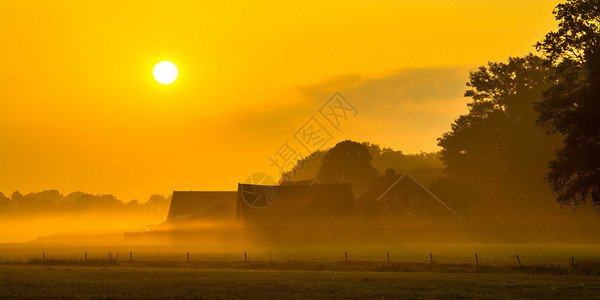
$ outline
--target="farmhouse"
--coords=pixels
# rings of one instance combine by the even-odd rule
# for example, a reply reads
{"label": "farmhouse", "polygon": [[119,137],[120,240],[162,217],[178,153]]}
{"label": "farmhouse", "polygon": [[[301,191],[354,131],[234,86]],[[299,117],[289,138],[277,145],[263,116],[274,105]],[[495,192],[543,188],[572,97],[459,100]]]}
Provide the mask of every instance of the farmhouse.
{"label": "farmhouse", "polygon": [[462,219],[454,210],[407,173],[397,174],[392,170],[388,170],[384,176],[350,179],[337,184],[320,184],[316,182],[287,182],[278,186],[270,186],[247,184],[238,184],[238,191],[174,191],[166,222],[156,227],[155,233],[163,232],[167,237],[184,239],[210,237],[217,239],[227,236],[231,238],[240,234],[245,237],[263,237],[277,241],[294,240],[302,241],[315,240],[335,240],[347,238],[358,232],[367,236],[388,232],[434,228]]}
{"label": "farmhouse", "polygon": [[242,223],[244,230],[251,232],[279,238],[330,238],[357,227],[351,184],[299,185],[266,186],[245,184],[238,184],[237,217]]}
{"label": "farmhouse", "polygon": [[376,224],[389,226],[395,223],[430,223],[442,220],[457,220],[462,218],[459,214],[407,173],[395,174],[395,170],[389,169],[384,176],[373,178],[366,178],[354,180],[353,185],[354,198],[359,224],[367,226]]}

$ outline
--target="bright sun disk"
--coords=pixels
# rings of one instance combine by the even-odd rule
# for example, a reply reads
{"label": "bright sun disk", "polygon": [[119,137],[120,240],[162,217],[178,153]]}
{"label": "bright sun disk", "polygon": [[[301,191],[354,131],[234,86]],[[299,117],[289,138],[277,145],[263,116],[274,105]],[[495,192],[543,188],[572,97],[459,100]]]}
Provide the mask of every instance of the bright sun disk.
{"label": "bright sun disk", "polygon": [[176,80],[178,76],[178,69],[174,63],[167,61],[161,61],[154,66],[153,71],[153,75],[156,81],[162,84],[166,85],[170,84]]}

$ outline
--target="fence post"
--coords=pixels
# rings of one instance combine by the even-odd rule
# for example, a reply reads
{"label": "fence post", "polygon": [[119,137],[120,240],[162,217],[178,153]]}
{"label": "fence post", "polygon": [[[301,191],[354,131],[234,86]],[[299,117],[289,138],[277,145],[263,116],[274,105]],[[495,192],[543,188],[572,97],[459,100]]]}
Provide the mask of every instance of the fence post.
{"label": "fence post", "polygon": [[479,268],[478,254],[476,253],[475,252],[476,263],[476,267]]}
{"label": "fence post", "polygon": [[387,255],[387,261],[389,264],[390,260],[390,255],[388,250]]}
{"label": "fence post", "polygon": [[430,255],[430,263],[433,263],[433,257],[431,252]]}
{"label": "fence post", "polygon": [[84,256],[84,261],[87,262],[87,251],[85,251]]}
{"label": "fence post", "polygon": [[190,254],[191,253],[187,252],[187,261],[189,264],[190,260]]}
{"label": "fence post", "polygon": [[521,267],[521,264],[519,255],[517,253],[516,257],[518,262],[519,267]]}
{"label": "fence post", "polygon": [[46,261],[45,260],[45,252],[43,252],[42,258],[42,262]]}
{"label": "fence post", "polygon": [[574,257],[571,257],[571,267],[574,267]]}
{"label": "fence post", "polygon": [[349,261],[348,260],[348,255],[346,250],[345,255],[345,262]]}
{"label": "fence post", "polygon": [[245,250],[244,253],[244,258],[245,260],[243,261],[247,262],[247,254]]}
{"label": "fence post", "polygon": [[132,251],[130,251],[130,254],[129,261],[132,262]]}

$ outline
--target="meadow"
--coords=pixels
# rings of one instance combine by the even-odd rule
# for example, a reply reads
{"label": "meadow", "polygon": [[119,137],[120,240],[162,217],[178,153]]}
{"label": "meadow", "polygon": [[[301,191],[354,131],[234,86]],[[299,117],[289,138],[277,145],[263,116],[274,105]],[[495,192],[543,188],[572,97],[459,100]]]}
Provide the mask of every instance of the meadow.
{"label": "meadow", "polygon": [[534,298],[557,299],[592,299],[600,297],[600,281],[597,276],[508,273],[494,273],[396,272],[344,271],[299,271],[232,269],[204,269],[173,267],[168,268],[112,265],[91,267],[82,266],[18,265],[1,265],[0,270],[0,298],[40,299],[47,298],[71,298],[88,299],[92,298],[125,299],[178,299],[195,298],[218,299],[278,298],[293,299],[316,298],[382,299],[387,298],[443,298]]}
{"label": "meadow", "polygon": [[[48,245],[6,245],[0,245],[0,298],[21,298],[30,299],[49,298],[174,299],[197,298],[284,298],[288,299],[315,298],[506,298],[591,299],[600,297],[600,271],[599,246],[594,244],[433,244],[411,245],[386,244],[365,246],[348,245],[297,247],[237,245],[235,251],[199,245],[142,246],[130,245],[95,247],[52,247]],[[516,258],[516,254],[520,255],[520,264]],[[389,251],[390,261],[386,260]]]}

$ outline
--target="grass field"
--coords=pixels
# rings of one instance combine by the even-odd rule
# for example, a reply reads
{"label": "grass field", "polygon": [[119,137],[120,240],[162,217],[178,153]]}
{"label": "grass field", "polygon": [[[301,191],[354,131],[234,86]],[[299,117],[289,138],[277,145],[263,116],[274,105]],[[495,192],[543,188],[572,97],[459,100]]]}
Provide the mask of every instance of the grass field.
{"label": "grass field", "polygon": [[[477,298],[600,299],[600,245],[540,244],[431,244],[427,245],[395,245],[311,247],[265,247],[261,248],[239,247],[236,251],[222,252],[204,247],[182,246],[157,246],[63,247],[6,245],[0,246],[0,298],[38,299],[43,298],[136,298],[140,299],[223,298],[292,298],[440,298],[444,299]],[[244,261],[244,250],[248,250],[248,261]],[[129,262],[129,251],[133,251],[133,261]],[[516,254],[520,255],[522,266],[517,263]],[[478,253],[479,266],[475,260],[474,253]],[[571,265],[571,257],[575,257],[575,264]],[[190,251],[190,262],[185,258]],[[387,262],[387,251],[392,259]],[[83,255],[87,252],[87,262]],[[433,263],[429,253],[433,253]]]}
{"label": "grass field", "polygon": [[291,271],[173,268],[161,268],[122,266],[97,267],[24,265],[1,265],[0,270],[0,298],[40,299],[45,298],[130,298],[145,299],[149,298],[166,299],[197,298],[273,298],[277,299],[320,298],[359,298],[364,299],[381,298],[534,298],[557,299],[600,299],[600,281],[597,276],[502,273],[447,273],[425,272],[370,272],[322,271]]}
{"label": "grass field", "polygon": [[430,262],[430,252],[437,263],[474,264],[476,252],[482,265],[517,265],[516,254],[520,255],[521,262],[526,265],[541,264],[551,264],[561,266],[571,265],[571,256],[577,261],[600,260],[600,244],[404,244],[394,243],[375,245],[335,245],[319,246],[315,245],[305,246],[292,245],[287,247],[279,245],[257,247],[253,245],[238,245],[226,248],[213,248],[203,245],[154,245],[82,246],[60,247],[53,245],[31,244],[0,244],[1,262],[26,262],[33,259],[41,259],[44,252],[47,259],[69,259],[82,260],[86,251],[90,259],[106,259],[111,252],[114,258],[119,254],[119,261],[128,260],[129,252],[133,251],[133,259],[140,261],[185,261],[187,251],[192,261],[238,261],[244,259],[244,252],[247,252],[248,260],[257,261],[319,261],[323,262],[342,261],[347,253],[349,260],[380,262],[388,260],[386,255],[389,251],[391,262]]}

